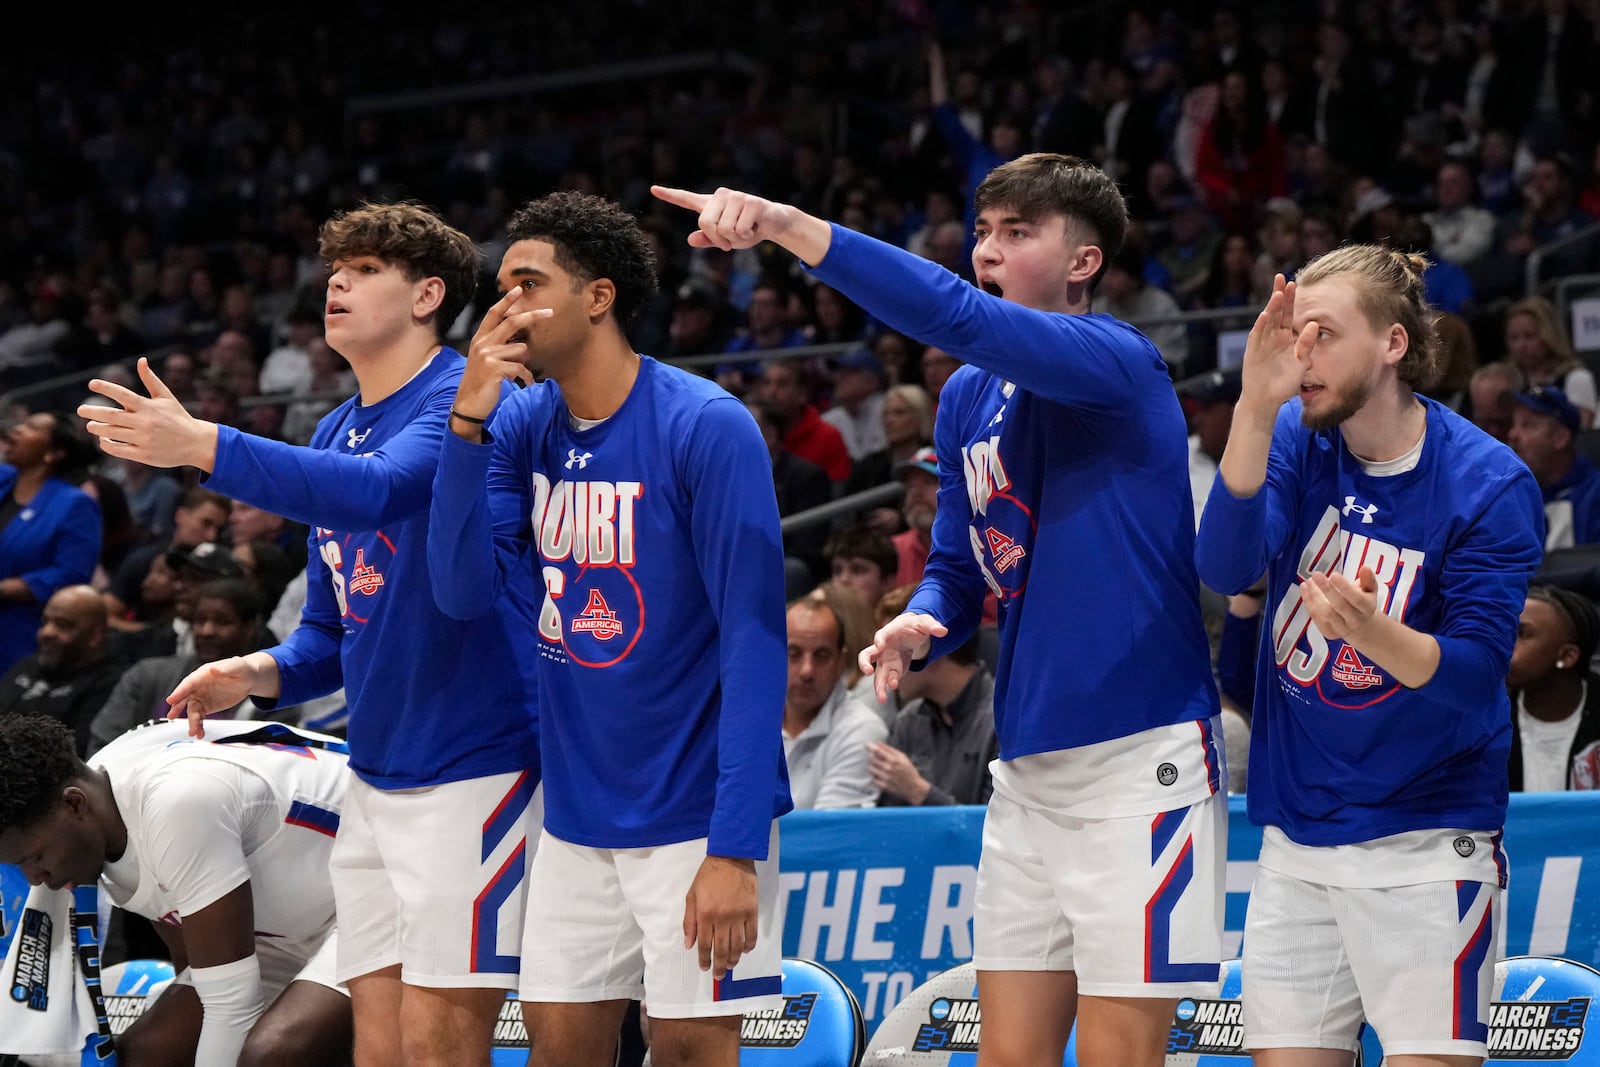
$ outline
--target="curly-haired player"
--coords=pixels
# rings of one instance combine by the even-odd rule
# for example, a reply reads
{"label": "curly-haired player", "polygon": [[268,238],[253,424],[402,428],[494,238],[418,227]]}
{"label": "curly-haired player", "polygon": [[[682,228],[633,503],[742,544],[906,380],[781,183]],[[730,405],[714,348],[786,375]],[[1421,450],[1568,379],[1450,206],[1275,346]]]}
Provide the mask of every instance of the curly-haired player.
{"label": "curly-haired player", "polygon": [[[309,447],[295,447],[192,418],[141,360],[148,398],[104,381],[90,386],[123,406],[79,409],[109,454],[156,466],[195,466],[207,473],[207,487],[309,526],[313,576],[301,625],[277,647],[203,666],[180,684],[168,701],[195,720],[251,695],[257,705],[298,703],[343,686],[349,700],[352,785],[332,864],[342,914],[339,973],[351,983],[358,1055],[362,1061],[488,1065],[494,1020],[517,974],[528,828],[538,774],[534,686],[515,645],[533,612],[533,585],[526,576],[497,608],[465,625],[445,617],[434,604],[425,561],[430,496],[446,419],[465,362],[443,337],[475,289],[478,253],[470,239],[418,204],[368,204],[335,217],[322,230],[322,250],[330,264],[324,319],[327,344],[348,360],[361,391],[321,420]],[[487,658],[504,669],[483,670]]]}

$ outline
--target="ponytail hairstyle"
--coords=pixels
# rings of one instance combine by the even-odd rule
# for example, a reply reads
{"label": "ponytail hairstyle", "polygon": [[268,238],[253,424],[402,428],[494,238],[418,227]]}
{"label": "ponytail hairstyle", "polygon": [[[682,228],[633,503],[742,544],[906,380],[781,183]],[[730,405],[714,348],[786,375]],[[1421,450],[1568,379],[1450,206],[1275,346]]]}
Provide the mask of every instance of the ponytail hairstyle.
{"label": "ponytail hairstyle", "polygon": [[1423,274],[1431,262],[1421,254],[1394,251],[1376,244],[1344,245],[1311,260],[1296,276],[1297,288],[1339,275],[1354,275],[1358,305],[1374,328],[1381,330],[1398,323],[1408,336],[1408,348],[1396,367],[1399,379],[1410,387],[1419,388],[1436,375],[1441,344],[1436,329],[1437,312],[1423,298]]}

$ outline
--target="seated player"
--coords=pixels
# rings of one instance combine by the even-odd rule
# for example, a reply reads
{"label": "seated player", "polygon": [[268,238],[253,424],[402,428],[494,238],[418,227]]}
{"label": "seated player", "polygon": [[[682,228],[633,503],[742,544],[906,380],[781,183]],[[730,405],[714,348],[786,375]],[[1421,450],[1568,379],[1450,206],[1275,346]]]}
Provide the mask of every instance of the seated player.
{"label": "seated player", "polygon": [[254,723],[210,723],[205,741],[188,739],[184,723],[157,723],[124,735],[85,763],[77,757],[72,732],[53,720],[29,716],[0,719],[0,862],[19,866],[32,884],[55,889],[98,881],[113,903],[156,922],[178,973],[176,980],[116,1042],[126,1064],[316,1064],[348,1062],[352,1027],[348,993],[333,980],[334,900],[327,866],[348,779],[346,755],[325,747],[332,739]]}

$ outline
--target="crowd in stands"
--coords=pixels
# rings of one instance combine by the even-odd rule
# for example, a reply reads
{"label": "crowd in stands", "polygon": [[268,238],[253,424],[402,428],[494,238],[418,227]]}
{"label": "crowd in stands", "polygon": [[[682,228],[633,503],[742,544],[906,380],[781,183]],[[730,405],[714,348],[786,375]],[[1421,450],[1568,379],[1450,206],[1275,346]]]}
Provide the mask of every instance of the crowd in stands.
{"label": "crowd in stands", "polygon": [[[1600,544],[1600,475],[1585,453],[1599,401],[1594,376],[1552,301],[1524,286],[1529,255],[1542,248],[1540,282],[1600,270],[1600,2],[1577,0],[1108,5],[1069,15],[1030,2],[753,5],[734,40],[713,4],[631,5],[627,21],[583,9],[460,17],[436,28],[368,3],[359,17],[304,7],[265,18],[231,14],[180,39],[112,19],[94,32],[162,46],[126,49],[110,64],[73,63],[48,40],[6,72],[13,105],[0,122],[0,398],[6,400],[0,514],[0,714],[30,709],[68,721],[88,751],[147,714],[194,663],[269,645],[294,625],[306,582],[304,529],[151,469],[85,454],[71,414],[89,374],[131,382],[130,358],[148,352],[165,383],[198,417],[300,444],[355,383],[321,333],[324,265],[315,253],[319,221],[364,199],[416,198],[435,205],[498,263],[510,210],[553,187],[601,191],[642,216],[658,257],[658,293],[631,328],[636,349],[666,359],[708,355],[702,370],[745,401],[767,435],[783,515],[897,481],[903,497],[788,534],[790,679],[783,731],[800,806],[983,802],[994,749],[992,652],[981,637],[879,705],[853,658],[920,576],[937,499],[932,417],[956,360],[888,329],[770,248],[732,254],[688,248],[683,223],[650,200],[648,184],[754,189],[903,246],[968,278],[972,184],[995,165],[1035,149],[1090,157],[1122,183],[1135,225],[1100,282],[1093,310],[1144,322],[1178,380],[1192,420],[1196,520],[1222,452],[1238,382],[1219,353],[1264,303],[1274,278],[1349,238],[1426,252],[1429,299],[1445,313],[1446,369],[1426,389],[1514,448],[1545,489],[1549,551]],[[1528,789],[1600,784],[1588,683],[1598,624],[1587,574],[1531,593],[1512,673],[1519,714],[1537,719],[1512,757]],[[1246,593],[1216,611],[1223,690],[1245,729],[1258,601]],[[482,294],[448,332],[464,347],[486,305]],[[584,77],[591,64],[641,65],[600,86]],[[1239,309],[1237,321],[1184,321],[1185,311]],[[735,48],[744,61],[706,60],[707,48]]]}

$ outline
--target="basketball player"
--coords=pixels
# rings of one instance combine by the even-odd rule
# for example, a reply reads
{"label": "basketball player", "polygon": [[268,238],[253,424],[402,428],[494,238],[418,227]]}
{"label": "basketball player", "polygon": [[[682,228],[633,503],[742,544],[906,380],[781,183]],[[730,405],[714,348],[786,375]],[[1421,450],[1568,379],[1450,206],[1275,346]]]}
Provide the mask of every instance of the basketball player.
{"label": "basketball player", "polygon": [[1001,604],[995,715],[1000,742],[979,870],[974,937],[984,1035],[978,1061],[986,1067],[1059,1063],[1076,1016],[1080,1064],[1159,1066],[1177,997],[1214,993],[1219,963],[1226,813],[1215,695],[1198,605],[1184,419],[1159,352],[1141,333],[1107,316],[1087,314],[1094,280],[1122,243],[1128,216],[1115,182],[1091,164],[1061,154],[1031,154],[995,168],[977,189],[976,288],[937,265],[790,207],[727,189],[709,195],[657,188],[654,195],[699,214],[693,245],[733,249],[773,240],[884,324],[965,361],[945,385],[934,427],[940,486],[927,572],[904,613],[882,628],[860,658],[883,700],[909,668],[961,645],[975,633],[987,591]]}
{"label": "basketball player", "polygon": [[1266,624],[1257,665],[1248,800],[1249,817],[1265,827],[1243,948],[1244,1039],[1261,1067],[1350,1065],[1363,1016],[1373,1024],[1391,1066],[1482,1063],[1506,861],[1499,847],[1506,810],[1511,719],[1504,682],[1529,578],[1541,559],[1542,523],[1538,484],[1516,456],[1451,410],[1414,392],[1438,358],[1432,311],[1423,301],[1423,258],[1357,244],[1316,257],[1287,285],[1281,275],[1248,340],[1233,428],[1203,515],[1196,556],[1206,585],[1232,595],[1267,574]]}
{"label": "basketball player", "polygon": [[522,575],[496,609],[464,625],[442,615],[434,603],[425,564],[429,499],[447,412],[465,361],[440,338],[475,290],[478,254],[471,240],[419,205],[367,205],[328,221],[320,245],[330,264],[325,315],[326,339],[351,364],[361,391],[322,420],[309,448],[267,440],[190,417],[143,360],[138,367],[150,397],[97,380],[90,386],[122,406],[80,408],[107,453],[156,466],[195,466],[207,473],[207,486],[312,527],[308,550],[323,578],[309,582],[302,624],[280,646],[197,669],[169,697],[175,715],[187,711],[198,737],[201,717],[251,695],[258,706],[289,705],[346,687],[353,781],[332,862],[342,921],[338,975],[350,983],[355,1013],[357,1054],[362,1063],[489,1064],[491,1034],[506,990],[516,984],[530,801],[538,779],[532,678],[521,668],[520,640],[531,620],[531,581]]}
{"label": "basketball player", "polygon": [[[623,329],[655,287],[651,251],[636,221],[616,204],[593,196],[559,193],[531,202],[513,217],[498,279],[505,296],[490,310],[471,345],[436,481],[429,549],[436,597],[450,615],[468,620],[491,608],[503,584],[537,566],[547,593],[528,656],[539,660],[546,801],[546,826],[531,868],[520,992],[536,1065],[566,1067],[610,1064],[627,999],[645,997],[655,1067],[735,1067],[742,1013],[776,1005],[781,981],[776,818],[791,807],[779,737],[787,676],[781,538],[766,446],[745,406],[711,382],[634,353]],[[545,380],[502,403],[490,437],[483,432],[505,380],[531,371]],[[530,309],[549,310],[550,318],[529,320]]]}
{"label": "basketball player", "polygon": [[31,883],[57,888],[96,881],[117,906],[154,921],[172,956],[177,978],[115,1042],[129,1064],[348,1063],[352,1039],[349,993],[333,978],[334,898],[327,867],[349,777],[342,743],[330,738],[252,722],[214,722],[205,741],[191,740],[180,724],[158,723],[131,730],[98,752],[87,765],[77,758],[73,736],[58,723],[33,715],[0,719],[0,863],[19,865]]}

